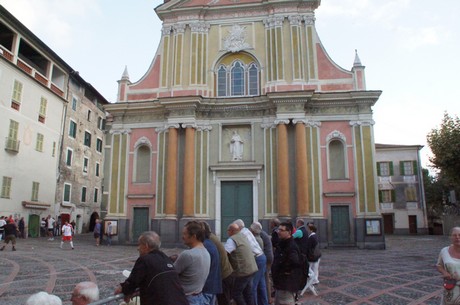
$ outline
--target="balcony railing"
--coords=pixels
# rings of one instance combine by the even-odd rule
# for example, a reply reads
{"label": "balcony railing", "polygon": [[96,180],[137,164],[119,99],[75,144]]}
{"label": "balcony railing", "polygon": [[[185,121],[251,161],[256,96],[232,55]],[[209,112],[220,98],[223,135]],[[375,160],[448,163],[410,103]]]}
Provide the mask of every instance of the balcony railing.
{"label": "balcony railing", "polygon": [[124,299],[124,294],[118,294],[113,296],[94,302],[87,304],[90,305],[126,305],[139,305],[140,301],[139,297],[135,297],[128,302],[129,303],[124,302],[123,297]]}
{"label": "balcony railing", "polygon": [[5,146],[5,150],[13,152],[19,152],[19,147],[20,141],[19,141],[16,139],[11,138],[7,137],[6,139]]}

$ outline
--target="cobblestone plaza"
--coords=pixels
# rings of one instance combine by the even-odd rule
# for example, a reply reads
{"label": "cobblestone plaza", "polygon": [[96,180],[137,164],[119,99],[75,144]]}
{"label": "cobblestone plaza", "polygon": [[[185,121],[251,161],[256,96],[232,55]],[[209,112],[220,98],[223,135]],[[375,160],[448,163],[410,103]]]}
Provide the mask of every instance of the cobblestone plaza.
{"label": "cobblestone plaza", "polygon": [[[447,236],[386,236],[386,250],[330,249],[324,249],[320,267],[320,283],[317,287],[318,297],[307,293],[301,298],[302,305],[339,304],[377,304],[381,305],[432,304],[439,304],[442,290],[442,280],[435,267],[437,256],[441,248],[449,243]],[[49,241],[45,238],[33,238],[17,241],[17,251],[13,252],[10,246],[0,253],[0,269],[2,273],[0,280],[0,305],[22,305],[30,295],[39,291],[45,291],[60,296],[64,304],[70,304],[70,296],[75,285],[81,281],[96,281],[101,291],[101,299],[112,295],[116,284],[124,280],[122,271],[131,269],[138,255],[136,246],[96,246],[91,234],[85,234],[74,237],[75,250],[71,250],[70,245],[65,244],[63,249],[59,249],[60,239]],[[168,255],[180,251],[179,249],[163,249]]]}

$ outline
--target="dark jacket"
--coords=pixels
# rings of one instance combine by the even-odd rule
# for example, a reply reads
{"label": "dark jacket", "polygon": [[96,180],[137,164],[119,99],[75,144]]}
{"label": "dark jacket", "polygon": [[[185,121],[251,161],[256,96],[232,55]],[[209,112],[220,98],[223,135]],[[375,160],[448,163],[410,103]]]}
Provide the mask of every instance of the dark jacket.
{"label": "dark jacket", "polygon": [[275,289],[295,292],[303,288],[302,283],[303,272],[302,270],[301,253],[294,239],[292,237],[285,240],[280,239],[274,254],[274,260],[272,266],[272,272],[273,282]]}
{"label": "dark jacket", "polygon": [[140,301],[141,305],[189,305],[184,292],[180,284],[178,274],[174,268],[173,263],[164,253],[158,250],[155,250],[143,256],[141,256],[137,259],[129,277],[124,283],[121,283],[122,291],[125,295],[131,295],[138,287],[140,290]]}
{"label": "dark jacket", "polygon": [[295,240],[300,250],[303,254],[307,255],[308,245],[308,234],[306,228],[303,226],[300,227],[296,229],[302,231],[302,237],[300,238],[296,238]]}
{"label": "dark jacket", "polygon": [[321,255],[317,258],[312,258],[314,257],[313,253],[314,254],[315,247],[319,244],[318,237],[315,232],[309,235],[311,236],[308,236],[307,243],[307,253],[306,253],[308,261],[311,262],[317,262],[319,258]]}
{"label": "dark jacket", "polygon": [[15,223],[13,222],[11,222],[7,224],[3,226],[3,227],[5,231],[5,236],[13,235],[17,237],[17,228]]}

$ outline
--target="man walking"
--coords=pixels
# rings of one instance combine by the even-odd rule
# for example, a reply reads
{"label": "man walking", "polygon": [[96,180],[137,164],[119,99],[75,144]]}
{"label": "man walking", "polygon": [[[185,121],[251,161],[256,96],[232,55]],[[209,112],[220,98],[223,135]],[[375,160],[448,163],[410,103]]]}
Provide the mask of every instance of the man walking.
{"label": "man walking", "polygon": [[63,245],[65,241],[69,241],[72,249],[74,249],[72,238],[73,232],[73,227],[66,221],[63,227],[62,228],[62,238],[60,246],[61,250],[62,249]]}
{"label": "man walking", "polygon": [[205,239],[205,233],[202,224],[197,221],[190,221],[183,227],[182,237],[185,245],[187,245],[190,249],[181,252],[175,261],[174,266],[179,274],[179,279],[190,305],[198,305],[207,304],[202,292],[202,291],[210,270],[211,258],[203,243]]}
{"label": "man walking", "polygon": [[54,239],[54,231],[55,219],[50,215],[49,214],[47,220],[48,238],[49,236],[48,240],[53,241]]}
{"label": "man walking", "polygon": [[12,251],[16,251],[15,244],[16,246],[17,227],[14,221],[14,220],[11,219],[7,224],[3,226],[4,230],[4,234],[5,236],[4,240],[4,244],[2,248],[0,248],[0,251],[3,251],[10,240],[12,243]]}
{"label": "man walking", "polygon": [[301,253],[296,243],[292,237],[293,225],[289,222],[284,222],[279,225],[278,229],[279,241],[274,255],[274,259],[272,267],[272,274],[274,287],[276,291],[275,298],[275,305],[291,305],[295,303],[295,296],[298,291],[302,289],[305,284],[304,273]]}

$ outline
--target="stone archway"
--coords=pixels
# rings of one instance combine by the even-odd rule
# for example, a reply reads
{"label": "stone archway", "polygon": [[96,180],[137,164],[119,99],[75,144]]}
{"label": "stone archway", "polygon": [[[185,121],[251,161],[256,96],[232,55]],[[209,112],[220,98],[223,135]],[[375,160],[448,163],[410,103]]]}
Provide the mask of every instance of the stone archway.
{"label": "stone archway", "polygon": [[96,219],[99,219],[100,217],[98,213],[96,212],[94,212],[91,214],[89,226],[89,230],[91,233],[94,229],[96,221]]}

